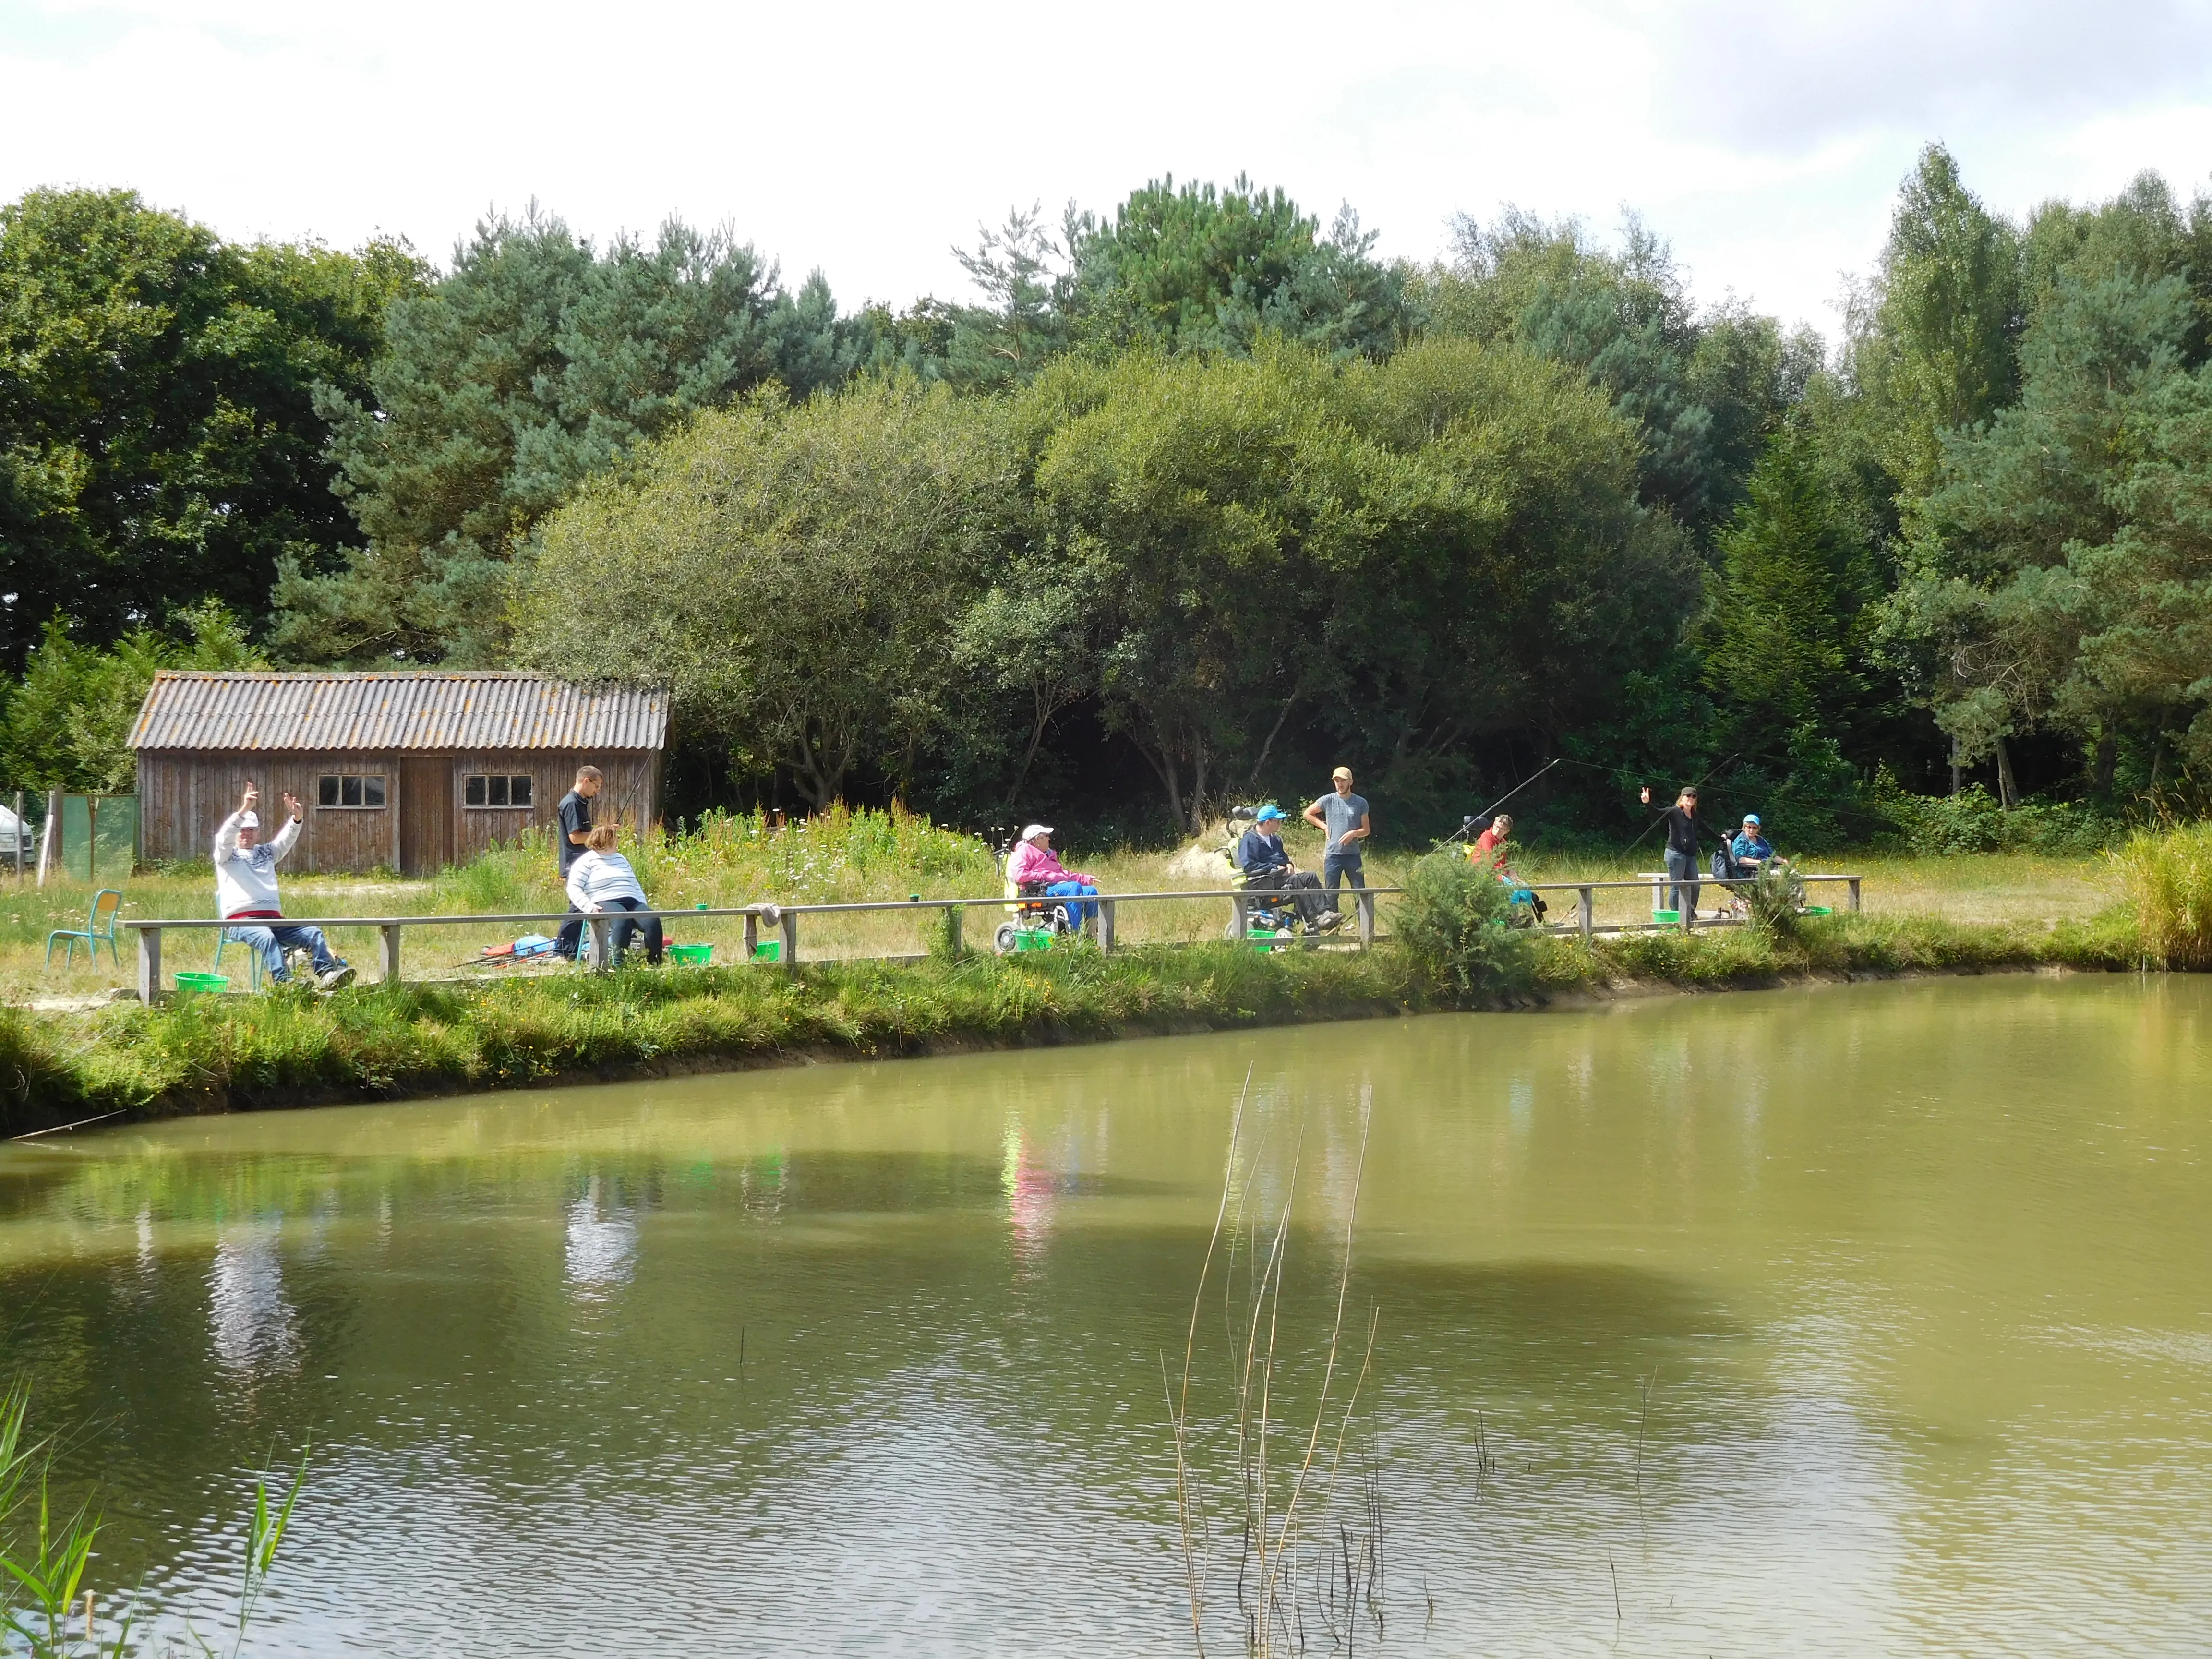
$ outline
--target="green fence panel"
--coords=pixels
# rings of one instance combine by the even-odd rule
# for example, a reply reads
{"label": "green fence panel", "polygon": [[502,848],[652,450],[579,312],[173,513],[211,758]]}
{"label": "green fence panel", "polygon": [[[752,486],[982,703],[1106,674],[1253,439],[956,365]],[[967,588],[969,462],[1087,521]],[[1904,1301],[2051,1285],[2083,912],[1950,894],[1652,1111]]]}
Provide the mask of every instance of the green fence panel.
{"label": "green fence panel", "polygon": [[65,793],[62,796],[61,840],[57,851],[56,867],[65,878],[90,884],[112,884],[128,877],[135,867],[138,841],[138,801],[135,795],[93,796]]}
{"label": "green fence panel", "polygon": [[93,837],[94,879],[111,886],[127,878],[135,868],[137,855],[140,804],[135,794],[94,797],[94,812]]}

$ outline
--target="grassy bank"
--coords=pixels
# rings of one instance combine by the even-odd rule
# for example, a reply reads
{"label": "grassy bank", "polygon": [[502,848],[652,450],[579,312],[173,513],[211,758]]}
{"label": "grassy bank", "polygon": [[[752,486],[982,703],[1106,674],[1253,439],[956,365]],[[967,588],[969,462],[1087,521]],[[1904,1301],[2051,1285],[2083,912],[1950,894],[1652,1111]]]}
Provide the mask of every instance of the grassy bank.
{"label": "grassy bank", "polygon": [[1004,959],[981,956],[901,966],[859,962],[811,964],[797,970],[705,969],[440,986],[363,987],[324,999],[302,992],[45,1015],[0,1009],[0,1109],[9,1133],[114,1109],[151,1115],[459,1091],[817,1058],[874,1058],[975,1046],[1009,1046],[1403,1014],[1462,1006],[1536,1006],[1559,998],[1655,986],[1715,989],[1768,986],[1808,975],[1981,971],[2051,964],[2099,970],[2131,968],[2138,949],[2132,919],[2115,911],[2089,921],[1978,927],[1921,917],[1845,916],[1808,922],[1795,939],[1776,939],[1749,930],[1601,939],[1589,949],[1568,937],[1536,939],[1516,985],[1475,996],[1457,996],[1401,950],[1295,951],[1269,957],[1223,945],[1139,948],[1106,958],[1088,946]]}
{"label": "grassy bank", "polygon": [[[678,836],[656,835],[628,848],[656,902],[672,908],[756,902],[830,902],[908,896],[987,896],[1000,890],[995,863],[984,844],[905,813],[836,811],[780,830],[748,814],[709,818]],[[1863,874],[1868,915],[1997,927],[2091,917],[2121,898],[2121,868],[2108,858],[1996,854],[1912,859],[1851,854],[1808,863],[1807,868]],[[294,915],[410,915],[559,911],[565,902],[544,836],[529,837],[427,881],[384,876],[284,876],[285,903]],[[92,890],[77,884],[0,884],[0,1000],[24,1006],[94,1000],[133,981],[128,934],[122,961],[43,956],[50,929],[82,926]],[[1069,864],[1096,874],[1107,891],[1161,891],[1216,887],[1227,872],[1206,846],[1164,850],[1085,848],[1078,832]],[[806,918],[802,953],[811,958],[917,953],[928,948],[927,921],[906,914],[846,915]],[[211,915],[212,877],[204,865],[140,872],[121,881],[126,917]],[[1128,906],[1116,919],[1123,944],[1184,944],[1219,938],[1226,912],[1220,900]],[[483,946],[513,938],[518,928],[489,925],[410,933],[406,947],[410,978],[469,973]],[[1520,864],[1534,881],[1625,880],[1650,868],[1656,853],[1650,844],[1604,857],[1530,856]],[[210,968],[216,942],[208,933],[173,933],[164,943],[169,972]],[[1600,892],[1595,916],[1601,925],[1649,920],[1649,891],[1637,888]],[[673,937],[716,945],[720,961],[740,954],[739,923],[678,921]],[[1369,878],[1379,886],[1400,884],[1413,854],[1385,848],[1368,859]],[[365,930],[337,933],[333,945],[364,966],[376,959],[375,935]],[[1319,836],[1299,824],[1287,836],[1292,854],[1310,868],[1319,865]],[[235,955],[227,954],[222,966],[243,987]]]}

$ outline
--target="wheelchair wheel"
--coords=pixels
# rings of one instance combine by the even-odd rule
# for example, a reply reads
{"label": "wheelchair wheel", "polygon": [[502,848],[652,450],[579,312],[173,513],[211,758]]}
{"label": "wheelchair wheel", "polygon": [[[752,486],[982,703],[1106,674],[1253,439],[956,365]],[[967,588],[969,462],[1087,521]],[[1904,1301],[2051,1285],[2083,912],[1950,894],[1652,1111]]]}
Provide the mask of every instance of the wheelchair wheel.
{"label": "wheelchair wheel", "polygon": [[1010,921],[999,925],[994,934],[994,947],[996,953],[1002,956],[1012,953],[1016,948],[1018,931],[1016,924]]}

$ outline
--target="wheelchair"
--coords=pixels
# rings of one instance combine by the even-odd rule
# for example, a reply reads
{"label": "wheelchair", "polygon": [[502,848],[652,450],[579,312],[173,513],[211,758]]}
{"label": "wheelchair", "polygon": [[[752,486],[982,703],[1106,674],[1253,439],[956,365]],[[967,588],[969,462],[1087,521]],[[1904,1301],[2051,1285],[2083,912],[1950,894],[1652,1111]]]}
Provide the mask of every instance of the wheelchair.
{"label": "wheelchair", "polygon": [[1023,939],[1043,935],[1052,939],[1081,931],[1070,915],[1071,900],[1048,896],[1041,884],[1007,884],[1006,891],[1010,902],[1005,907],[1012,919],[1000,923],[994,933],[994,948],[997,954],[1006,955],[1021,949]]}
{"label": "wheelchair", "polygon": [[[1081,930],[1071,913],[1072,900],[1048,896],[1042,884],[1018,884],[1006,883],[1006,910],[1010,919],[999,924],[993,935],[994,951],[1004,957],[1023,948],[1025,938],[1034,942],[1028,948],[1036,948]],[[1010,841],[995,849],[1002,877],[1015,845]]]}
{"label": "wheelchair", "polygon": [[[1273,889],[1250,890],[1245,903],[1245,923],[1248,933],[1264,930],[1273,933],[1298,930],[1301,924],[1295,893]],[[1249,878],[1237,862],[1237,845],[1245,829],[1256,820],[1257,806],[1233,805],[1227,813],[1228,840],[1218,850],[1227,870],[1226,886],[1239,891],[1248,890]],[[1234,915],[1224,927],[1224,939],[1237,940],[1237,923]]]}

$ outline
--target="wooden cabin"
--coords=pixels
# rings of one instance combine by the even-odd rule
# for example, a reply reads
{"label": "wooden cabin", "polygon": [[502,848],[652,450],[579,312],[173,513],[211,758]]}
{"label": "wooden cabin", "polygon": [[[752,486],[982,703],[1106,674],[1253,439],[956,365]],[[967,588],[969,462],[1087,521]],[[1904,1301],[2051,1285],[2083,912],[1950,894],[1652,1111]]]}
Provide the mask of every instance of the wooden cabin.
{"label": "wooden cabin", "polygon": [[384,866],[416,877],[463,861],[533,825],[550,825],[580,765],[596,765],[605,776],[594,817],[637,827],[658,823],[668,699],[661,690],[578,687],[532,673],[415,672],[407,673],[161,672],[155,678],[129,740],[136,753],[143,860],[207,859],[214,834],[251,779],[261,789],[263,821],[273,826],[284,791],[296,794],[307,808],[301,839],[285,866],[295,871],[365,872]]}

